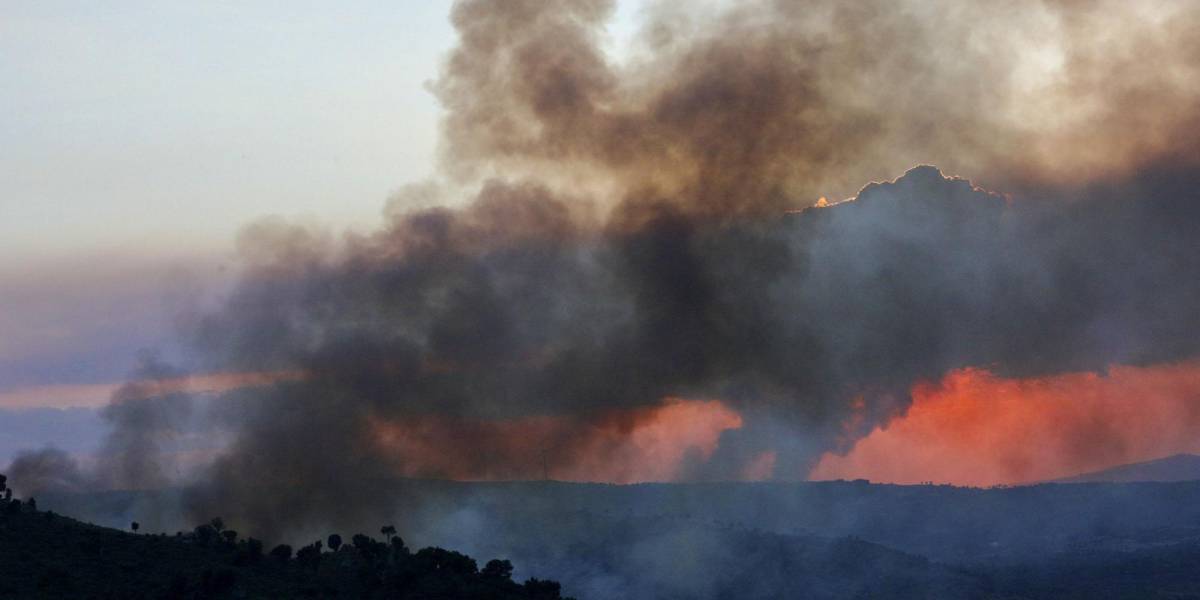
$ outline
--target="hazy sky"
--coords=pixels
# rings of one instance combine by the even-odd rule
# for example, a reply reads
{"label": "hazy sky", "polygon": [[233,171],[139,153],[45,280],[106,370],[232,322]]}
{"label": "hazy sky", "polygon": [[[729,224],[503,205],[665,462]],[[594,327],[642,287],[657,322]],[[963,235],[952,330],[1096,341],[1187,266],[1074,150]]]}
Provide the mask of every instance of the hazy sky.
{"label": "hazy sky", "polygon": [[[442,57],[455,43],[448,2],[352,0],[348,2],[197,2],[131,0],[114,4],[40,0],[5,2],[0,24],[0,335],[0,393],[34,385],[105,382],[120,378],[134,363],[139,349],[169,346],[172,314],[209,292],[225,277],[237,229],[266,214],[317,222],[334,229],[371,227],[389,194],[403,184],[430,177],[435,166],[440,109],[425,85],[437,76]],[[613,29],[613,48],[632,30],[638,2],[621,3]]]}
{"label": "hazy sky", "polygon": [[311,216],[333,223],[366,223],[376,215],[382,199],[400,183],[428,175],[433,158],[438,110],[422,83],[435,77],[441,53],[454,43],[444,4],[437,2],[252,3],[130,2],[102,4],[50,1],[7,3],[0,29],[0,174],[0,238],[22,259],[86,248],[139,245],[170,240],[207,243],[222,243],[246,220],[268,213]]}
{"label": "hazy sky", "polygon": [[[0,232],[9,256],[36,257],[88,248],[138,246],[151,241],[227,243],[238,226],[263,213],[315,218],[332,225],[361,225],[374,221],[386,196],[400,184],[429,176],[434,160],[439,109],[424,84],[437,76],[441,57],[455,42],[448,16],[449,2],[352,0],[348,2],[169,2],[136,0],[103,4],[51,1],[6,3],[0,30]],[[628,5],[619,20],[628,21]]]}

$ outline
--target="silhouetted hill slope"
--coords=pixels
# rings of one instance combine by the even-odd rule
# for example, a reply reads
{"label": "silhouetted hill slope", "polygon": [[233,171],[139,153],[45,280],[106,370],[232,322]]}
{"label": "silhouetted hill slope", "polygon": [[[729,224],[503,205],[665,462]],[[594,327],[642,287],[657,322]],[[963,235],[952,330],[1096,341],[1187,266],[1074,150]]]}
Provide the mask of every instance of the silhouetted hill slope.
{"label": "silhouetted hill slope", "polygon": [[531,580],[522,585],[511,581],[511,563],[491,560],[482,570],[465,554],[430,547],[411,554],[396,537],[391,544],[356,535],[335,552],[322,550],[321,542],[300,549],[293,559],[291,547],[264,553],[261,543],[252,539],[236,540],[236,534],[206,525],[186,535],[139,535],[87,524],[15,501],[0,508],[0,598],[101,598],[124,599],[151,598],[358,598],[552,600],[561,598],[557,582]]}
{"label": "silhouetted hill slope", "polygon": [[1200,456],[1189,454],[1179,454],[1169,457],[1148,461],[1123,465],[1055,480],[1056,483],[1113,482],[1162,482],[1195,481],[1200,480]]}
{"label": "silhouetted hill slope", "polygon": [[[885,485],[862,482],[646,484],[628,486],[547,482],[478,483],[407,480],[378,485],[378,492],[396,499],[394,513],[371,516],[371,522],[395,520],[411,539],[457,548],[474,556],[508,556],[528,574],[550,573],[577,596],[590,600],[679,598],[751,600],[784,597],[1048,598],[1063,597],[1127,598],[1186,597],[1200,580],[1200,558],[1200,482],[1047,484],[997,489]],[[102,508],[128,521],[187,492],[114,492],[92,495],[46,495],[44,503],[62,511]],[[336,529],[368,529],[372,523],[340,523]]]}

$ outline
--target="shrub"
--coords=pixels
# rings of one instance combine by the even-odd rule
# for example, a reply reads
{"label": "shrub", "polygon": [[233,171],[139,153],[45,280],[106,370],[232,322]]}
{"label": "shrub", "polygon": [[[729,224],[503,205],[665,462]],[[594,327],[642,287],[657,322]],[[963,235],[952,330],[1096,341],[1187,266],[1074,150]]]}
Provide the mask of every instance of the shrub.
{"label": "shrub", "polygon": [[293,550],[291,546],[286,544],[280,544],[271,550],[270,555],[274,558],[284,561],[290,560],[292,556]]}
{"label": "shrub", "polygon": [[510,561],[506,560],[493,559],[486,564],[480,574],[484,577],[490,579],[511,580],[513,570],[513,566]]}

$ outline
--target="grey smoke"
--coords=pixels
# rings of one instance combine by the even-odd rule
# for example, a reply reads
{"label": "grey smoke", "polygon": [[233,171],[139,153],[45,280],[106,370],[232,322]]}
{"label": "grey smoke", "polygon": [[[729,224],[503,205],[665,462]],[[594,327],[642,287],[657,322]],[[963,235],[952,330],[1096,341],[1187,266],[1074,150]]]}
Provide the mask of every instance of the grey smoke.
{"label": "grey smoke", "polygon": [[[793,214],[711,221],[660,206],[632,227],[607,225],[595,231],[568,219],[569,208],[540,189],[491,185],[475,204],[461,211],[438,209],[408,214],[342,258],[267,264],[204,327],[207,350],[221,368],[242,370],[299,368],[313,375],[307,380],[246,392],[234,409],[238,440],[215,464],[198,502],[210,512],[223,502],[258,524],[313,517],[328,511],[385,510],[390,501],[373,488],[421,456],[395,456],[372,435],[371,422],[435,416],[487,420],[547,414],[587,417],[611,408],[655,405],[667,397],[720,398],[748,417],[745,429],[727,434],[713,460],[691,466],[694,478],[733,479],[747,458],[763,450],[783,449],[775,475],[800,479],[818,453],[835,447],[858,398],[864,399],[865,429],[905,408],[911,384],[964,366],[984,366],[1013,377],[1102,368],[1113,362],[1140,364],[1192,356],[1199,350],[1194,300],[1200,296],[1200,258],[1187,250],[1200,219],[1190,173],[1169,172],[1126,183],[1127,196],[1050,204],[1013,202],[921,166],[893,183],[867,186],[853,202]],[[486,461],[471,467],[469,454],[505,459],[505,441],[476,437],[466,424],[457,440],[467,450],[463,471],[427,475],[486,477]],[[574,447],[565,433],[549,459],[569,463],[588,447]],[[280,492],[260,494],[264,482]]]}

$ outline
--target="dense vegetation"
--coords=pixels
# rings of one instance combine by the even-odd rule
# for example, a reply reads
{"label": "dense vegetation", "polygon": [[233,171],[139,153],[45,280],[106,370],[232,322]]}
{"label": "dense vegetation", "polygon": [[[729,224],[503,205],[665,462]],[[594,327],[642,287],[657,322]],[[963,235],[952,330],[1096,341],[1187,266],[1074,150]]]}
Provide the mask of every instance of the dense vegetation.
{"label": "dense vegetation", "polygon": [[[512,580],[512,565],[506,560],[491,560],[481,570],[470,556],[433,546],[412,553],[390,525],[381,529],[385,542],[363,534],[353,535],[347,543],[337,533],[296,550],[282,544],[267,551],[260,540],[241,537],[217,519],[175,536],[130,533],[83,523],[48,511],[39,511],[35,499],[13,499],[0,478],[0,488],[7,496],[0,510],[0,598],[109,598],[113,599],[290,598],[398,598],[403,599],[560,600],[560,584],[531,578],[520,585]],[[129,525],[135,531],[141,527],[136,522]]]}

